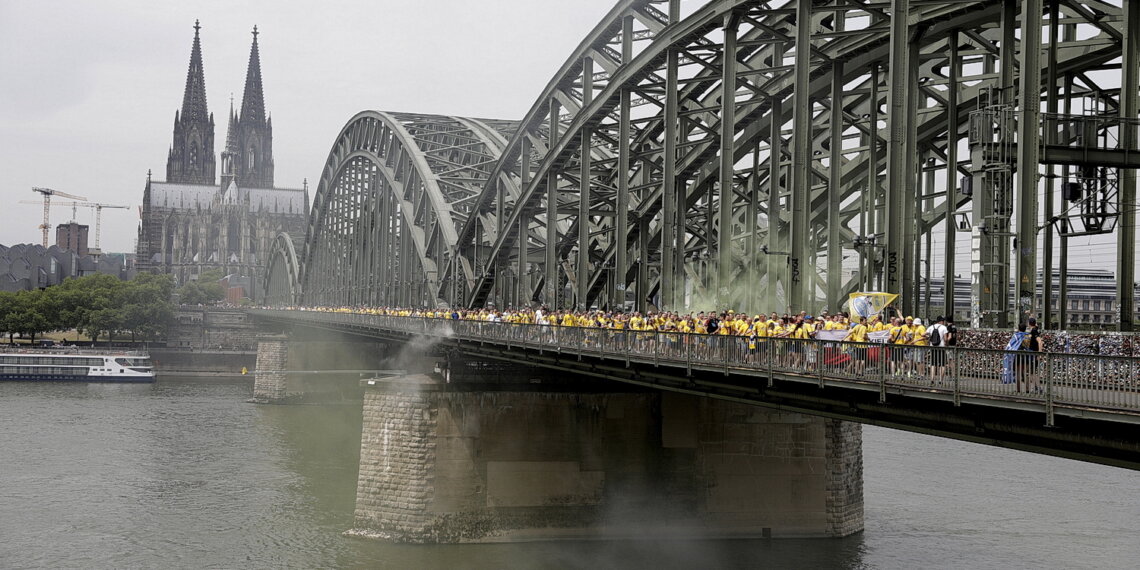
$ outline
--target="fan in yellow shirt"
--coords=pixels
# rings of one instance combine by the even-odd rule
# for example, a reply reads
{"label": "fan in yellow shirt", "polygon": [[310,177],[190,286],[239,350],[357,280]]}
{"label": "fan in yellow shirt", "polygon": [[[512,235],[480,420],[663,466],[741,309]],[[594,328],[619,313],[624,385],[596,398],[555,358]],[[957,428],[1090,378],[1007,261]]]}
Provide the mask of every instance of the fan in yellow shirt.
{"label": "fan in yellow shirt", "polygon": [[[858,324],[852,327],[844,339],[844,341],[863,343],[867,341],[867,326],[865,317],[859,317]],[[861,374],[865,366],[866,358],[866,348],[862,346],[853,347],[854,364],[855,374]]]}

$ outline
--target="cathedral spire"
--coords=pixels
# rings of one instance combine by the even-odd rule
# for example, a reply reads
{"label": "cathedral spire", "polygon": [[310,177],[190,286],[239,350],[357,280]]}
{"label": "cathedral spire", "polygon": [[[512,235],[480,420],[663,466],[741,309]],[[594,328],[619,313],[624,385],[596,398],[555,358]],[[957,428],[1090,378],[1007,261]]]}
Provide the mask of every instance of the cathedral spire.
{"label": "cathedral spire", "polygon": [[234,181],[236,174],[236,163],[241,155],[241,151],[238,139],[239,132],[238,119],[233,107],[233,97],[231,93],[227,133],[225,146],[221,154],[222,165],[221,182],[221,192],[225,192],[231,182]]}
{"label": "cathedral spire", "polygon": [[240,154],[240,148],[238,144],[238,120],[237,115],[234,113],[232,93],[231,95],[229,119],[227,131],[227,135],[225,148],[223,152],[235,155]]}
{"label": "cathedral spire", "polygon": [[201,27],[197,19],[194,26],[195,32],[193,40],[192,49],[181,111],[181,117],[187,120],[206,120],[208,116],[206,95],[204,84],[204,74],[199,33]]}
{"label": "cathedral spire", "polygon": [[252,32],[253,38],[245,82],[240,117],[253,121],[265,121],[266,117],[257,37],[259,33],[255,25]]}
{"label": "cathedral spire", "polygon": [[235,175],[238,186],[246,188],[273,188],[272,126],[266,113],[263,93],[258,41],[258,29],[254,26],[253,37],[240,113],[237,118],[237,148],[239,153],[235,162]]}
{"label": "cathedral spire", "polygon": [[214,127],[213,118],[208,111],[206,98],[200,38],[200,23],[196,20],[194,26],[195,31],[181,111],[177,113],[174,125],[173,142],[168,155],[166,182],[193,184],[213,184],[215,175],[214,138]]}

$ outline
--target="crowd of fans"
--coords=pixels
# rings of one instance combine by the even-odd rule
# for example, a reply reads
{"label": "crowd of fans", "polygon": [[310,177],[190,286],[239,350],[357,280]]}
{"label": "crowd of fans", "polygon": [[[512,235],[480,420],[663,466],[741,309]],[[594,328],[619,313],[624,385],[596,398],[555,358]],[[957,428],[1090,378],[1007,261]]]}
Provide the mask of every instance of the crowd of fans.
{"label": "crowd of fans", "polygon": [[[537,326],[535,330],[511,327],[510,334],[533,335],[541,342],[594,342],[591,335],[562,337],[561,330],[576,328],[655,332],[653,336],[606,334],[605,342],[627,343],[629,350],[654,346],[663,351],[690,346],[693,357],[721,358],[716,346],[733,347],[734,360],[755,363],[771,362],[784,369],[820,364],[828,370],[859,376],[867,370],[934,384],[956,375],[961,365],[968,367],[976,378],[979,374],[999,380],[1019,392],[1042,391],[1041,352],[1111,356],[1132,356],[1132,335],[1117,333],[1046,333],[1031,318],[1014,332],[986,329],[958,329],[952,319],[937,316],[932,322],[898,313],[889,318],[853,316],[847,313],[748,314],[731,310],[690,313],[583,311],[536,309],[437,309],[433,308],[355,307],[292,307],[297,310]],[[1140,381],[1128,360],[1100,362],[1096,377],[1089,377],[1085,361],[1055,361],[1050,371],[1053,382],[1098,387],[1125,385],[1131,387]],[[736,337],[732,342],[699,341],[702,336]],[[953,347],[988,351],[963,353],[943,349]],[[821,342],[804,345],[809,338]]]}
{"label": "crowd of fans", "polygon": [[[950,334],[949,343],[939,345],[994,350],[1004,350],[1010,339],[1011,331],[988,329],[958,329],[951,318],[936,317],[930,322],[898,314],[885,320],[873,316],[863,322],[864,329],[859,329],[860,317],[852,318],[847,312],[810,314],[805,311],[795,314],[748,314],[731,310],[698,313],[578,311],[535,309],[423,309],[380,307],[310,307],[306,310],[513,323],[669,332],[787,338],[818,338],[820,331],[846,330],[850,332],[849,341],[875,342],[883,340],[883,335],[869,334],[888,330],[886,343],[921,346],[929,345],[933,328],[940,322],[946,330],[937,333]],[[1049,331],[1038,330],[1041,351],[1111,356],[1140,356],[1140,343],[1133,342],[1132,335],[1111,332]],[[1034,322],[1028,329],[1039,328]]]}
{"label": "crowd of fans", "polygon": [[[927,325],[919,318],[899,314],[886,320],[879,317],[852,317],[848,312],[809,314],[805,311],[795,314],[762,313],[753,315],[732,310],[680,314],[673,312],[633,312],[579,311],[536,309],[425,309],[378,307],[321,307],[302,310],[493,322],[564,327],[581,327],[620,330],[670,332],[763,338],[811,339],[826,336],[828,340],[860,342],[882,342],[891,344],[921,346],[955,345],[957,332],[951,319],[936,318],[934,323]],[[820,335],[824,331],[834,331],[827,335]]]}

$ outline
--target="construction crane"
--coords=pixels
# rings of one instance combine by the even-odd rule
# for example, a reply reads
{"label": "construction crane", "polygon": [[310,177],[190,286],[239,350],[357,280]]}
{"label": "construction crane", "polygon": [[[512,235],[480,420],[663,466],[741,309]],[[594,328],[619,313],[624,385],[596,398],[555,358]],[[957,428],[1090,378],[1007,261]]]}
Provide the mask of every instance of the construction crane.
{"label": "construction crane", "polygon": [[48,247],[49,231],[51,227],[49,221],[51,198],[54,195],[75,200],[87,201],[87,197],[78,196],[47,188],[33,187],[31,191],[43,194],[43,223],[39,226],[42,231],[42,244],[45,248]]}
{"label": "construction crane", "polygon": [[101,240],[101,216],[103,208],[122,209],[130,209],[129,206],[114,205],[99,203],[79,203],[78,206],[94,208],[96,212],[96,230],[95,249],[101,253],[101,248],[100,244]]}
{"label": "construction crane", "polygon": [[[101,213],[104,208],[125,209],[131,208],[126,206],[89,202],[75,201],[70,203],[57,203],[51,204],[51,206],[72,208],[72,221],[76,221],[77,208],[82,207],[95,209],[96,213],[96,234],[95,238],[94,251],[101,253]],[[22,201],[19,203],[28,204],[36,204],[39,202],[29,201]]]}

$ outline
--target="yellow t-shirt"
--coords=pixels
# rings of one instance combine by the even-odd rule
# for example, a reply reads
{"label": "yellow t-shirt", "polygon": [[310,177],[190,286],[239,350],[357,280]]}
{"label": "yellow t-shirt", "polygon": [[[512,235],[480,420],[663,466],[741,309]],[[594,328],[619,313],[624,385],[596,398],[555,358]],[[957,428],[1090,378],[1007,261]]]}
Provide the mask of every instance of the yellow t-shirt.
{"label": "yellow t-shirt", "polygon": [[914,339],[912,342],[913,345],[918,346],[927,346],[928,342],[924,335],[926,330],[924,326],[919,325],[917,326],[912,326],[912,332]]}
{"label": "yellow t-shirt", "polygon": [[857,324],[852,328],[848,338],[849,341],[860,342],[866,342],[866,337],[867,327],[862,324]]}

